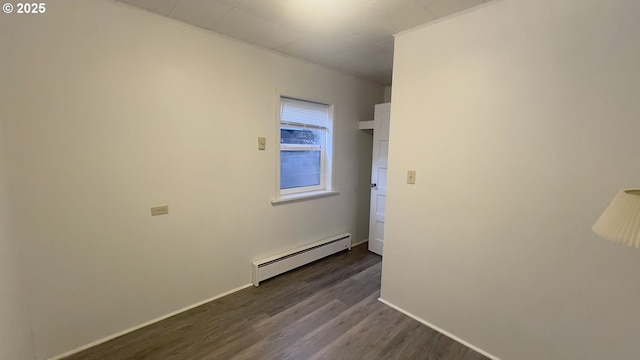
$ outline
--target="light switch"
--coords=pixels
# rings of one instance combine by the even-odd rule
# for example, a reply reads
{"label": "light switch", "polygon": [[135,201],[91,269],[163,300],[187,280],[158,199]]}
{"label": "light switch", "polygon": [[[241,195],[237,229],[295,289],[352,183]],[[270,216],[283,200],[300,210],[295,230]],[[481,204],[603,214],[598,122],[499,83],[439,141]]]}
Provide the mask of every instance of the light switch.
{"label": "light switch", "polygon": [[258,140],[258,149],[261,150],[265,150],[266,146],[266,141],[265,137],[259,137]]}
{"label": "light switch", "polygon": [[158,207],[152,207],[151,210],[151,215],[154,216],[168,214],[168,206],[160,206]]}
{"label": "light switch", "polygon": [[415,184],[416,178],[416,171],[412,170],[408,170],[407,175],[407,184]]}

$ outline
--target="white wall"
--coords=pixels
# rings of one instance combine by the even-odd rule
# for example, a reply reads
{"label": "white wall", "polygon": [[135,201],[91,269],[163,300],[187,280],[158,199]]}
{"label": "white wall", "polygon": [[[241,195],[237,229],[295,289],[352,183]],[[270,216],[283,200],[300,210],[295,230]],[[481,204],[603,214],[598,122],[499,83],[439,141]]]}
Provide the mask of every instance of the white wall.
{"label": "white wall", "polygon": [[[633,0],[598,1],[594,0],[507,0],[400,35],[396,39],[391,123],[389,184],[382,294],[383,299],[500,358],[521,360],[538,359],[636,359],[640,351],[637,335],[640,322],[640,251],[597,238],[589,229],[619,189],[640,187],[640,167],[638,162],[640,125],[640,49],[638,45],[640,2]],[[418,171],[416,185],[404,184],[408,168]]]}
{"label": "white wall", "polygon": [[[30,329],[30,319],[28,311],[28,299],[20,249],[17,235],[13,226],[11,210],[11,192],[8,186],[8,169],[5,158],[6,152],[2,144],[6,144],[5,137],[6,133],[3,128],[4,118],[0,112],[0,359],[13,359],[18,360],[33,359],[33,347]],[[4,95],[4,91],[0,88],[0,96]]]}
{"label": "white wall", "polygon": [[[13,89],[9,97],[0,100],[3,111],[8,111],[12,180],[19,205],[15,209],[17,224],[24,236],[25,260],[32,286],[35,339],[38,359],[56,355],[249,283],[251,260],[345,231],[354,233],[354,242],[368,237],[366,219],[358,221],[357,213],[368,190],[369,177],[358,177],[359,158],[363,150],[357,121],[372,118],[374,104],[383,100],[383,87],[307,63],[275,54],[111,1],[78,1],[49,2],[46,15],[3,16],[0,33],[11,68],[2,85]],[[289,95],[335,103],[335,182],[341,195],[275,206],[270,203],[275,190],[276,90]],[[169,204],[169,216],[150,217],[150,206]],[[258,136],[267,137],[267,151],[257,151]]]}

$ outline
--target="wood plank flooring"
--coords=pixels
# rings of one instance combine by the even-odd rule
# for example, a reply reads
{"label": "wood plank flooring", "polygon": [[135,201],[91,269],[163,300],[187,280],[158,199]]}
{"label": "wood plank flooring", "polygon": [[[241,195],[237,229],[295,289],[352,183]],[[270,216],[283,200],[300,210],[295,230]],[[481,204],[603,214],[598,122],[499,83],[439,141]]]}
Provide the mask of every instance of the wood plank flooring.
{"label": "wood plank flooring", "polygon": [[369,252],[364,244],[264,282],[257,288],[251,287],[68,357],[65,360],[176,359],[212,360],[243,359],[286,360],[413,359],[436,360],[487,360],[487,358],[377,301],[379,295],[381,271],[381,258]]}

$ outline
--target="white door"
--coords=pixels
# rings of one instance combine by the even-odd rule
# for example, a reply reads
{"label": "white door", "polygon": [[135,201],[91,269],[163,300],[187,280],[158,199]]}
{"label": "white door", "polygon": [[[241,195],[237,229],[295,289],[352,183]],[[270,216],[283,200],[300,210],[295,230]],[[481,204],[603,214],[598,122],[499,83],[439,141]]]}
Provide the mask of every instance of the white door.
{"label": "white door", "polygon": [[372,168],[371,185],[370,219],[369,234],[369,250],[379,255],[383,255],[384,229],[386,204],[387,182],[387,173],[390,111],[390,103],[375,105],[373,140]]}

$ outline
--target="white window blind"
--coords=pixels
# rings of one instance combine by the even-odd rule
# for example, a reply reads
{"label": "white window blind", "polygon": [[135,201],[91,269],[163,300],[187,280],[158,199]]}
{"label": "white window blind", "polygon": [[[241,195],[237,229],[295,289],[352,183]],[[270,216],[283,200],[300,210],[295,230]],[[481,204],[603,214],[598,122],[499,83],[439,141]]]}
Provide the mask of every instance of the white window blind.
{"label": "white window blind", "polygon": [[329,120],[328,113],[328,105],[287,98],[281,98],[281,124],[285,125],[309,128],[322,129],[326,129]]}

